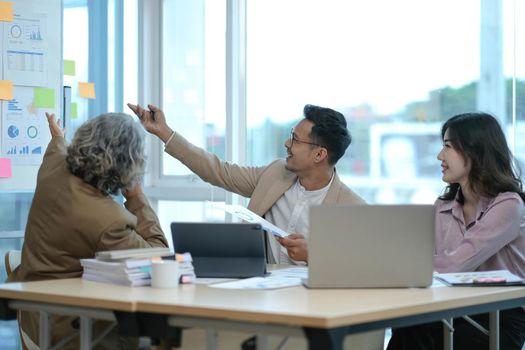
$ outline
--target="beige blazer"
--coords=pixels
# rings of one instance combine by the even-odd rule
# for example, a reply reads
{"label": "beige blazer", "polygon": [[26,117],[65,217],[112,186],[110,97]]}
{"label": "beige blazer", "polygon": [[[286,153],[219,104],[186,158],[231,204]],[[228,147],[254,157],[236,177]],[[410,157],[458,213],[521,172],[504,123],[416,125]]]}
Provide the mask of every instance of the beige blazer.
{"label": "beige blazer", "polygon": [[[285,168],[285,160],[279,159],[265,166],[259,167],[244,167],[222,161],[215,155],[193,145],[178,133],[174,133],[173,138],[165,145],[165,151],[180,161],[206,182],[250,199],[248,208],[260,216],[264,216],[277,201],[297,180],[297,176]],[[365,204],[364,200],[342,183],[337,172],[324,200],[323,204]],[[270,263],[276,262],[274,258],[279,252],[271,251],[272,255],[268,257]]]}
{"label": "beige blazer", "polygon": [[[111,197],[103,194],[98,190],[70,173],[65,164],[66,144],[63,137],[53,137],[47,149],[37,177],[37,184],[28,219],[22,251],[21,263],[9,277],[8,281],[27,281],[81,277],[82,269],[79,259],[86,258],[93,258],[97,251],[158,246],[167,247],[167,243],[156,215],[143,194],[133,198],[125,202],[125,207],[118,203]],[[38,340],[38,315],[22,313],[21,325],[34,341]],[[57,339],[62,335],[72,331],[69,317],[56,317],[57,324],[53,325],[53,339]]]}
{"label": "beige blazer", "polygon": [[168,245],[155,213],[143,195],[127,200],[124,207],[109,196],[103,194],[98,190],[70,173],[65,164],[66,145],[63,137],[53,137],[47,149],[37,177],[37,184],[28,219],[22,251],[21,265],[13,271],[8,281],[27,281],[60,278],[72,278],[81,276],[82,270],[79,259],[84,258],[93,258],[96,251]]}

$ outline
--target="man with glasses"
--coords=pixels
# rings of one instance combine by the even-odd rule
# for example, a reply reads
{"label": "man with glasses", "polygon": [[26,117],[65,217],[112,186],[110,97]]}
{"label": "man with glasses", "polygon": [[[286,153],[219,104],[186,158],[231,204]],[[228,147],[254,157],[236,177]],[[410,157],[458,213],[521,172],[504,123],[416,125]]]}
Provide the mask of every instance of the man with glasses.
{"label": "man with glasses", "polygon": [[[215,155],[193,145],[167,125],[164,113],[154,105],[148,105],[149,111],[137,105],[128,104],[147,131],[159,137],[165,144],[165,151],[180,161],[206,182],[251,199],[247,208],[291,234],[285,238],[276,238],[272,235],[267,235],[268,264],[307,264],[308,260],[307,238],[309,225],[308,220],[309,207],[313,205],[328,204],[360,204],[364,202],[361,198],[342,183],[334,167],[352,141],[343,114],[331,109],[307,104],[303,109],[304,118],[294,128],[284,145],[287,151],[286,160],[278,159],[265,166],[259,167],[245,167],[222,161]],[[383,348],[384,331],[377,331],[350,335],[345,347],[356,348]],[[255,349],[256,337],[251,337],[242,343],[242,350]]]}
{"label": "man with glasses", "polygon": [[343,114],[331,109],[307,104],[303,110],[304,118],[292,130],[290,137],[284,145],[287,150],[287,158],[276,160],[265,166],[259,167],[245,167],[222,161],[213,154],[195,146],[169,127],[163,112],[155,106],[149,105],[147,110],[138,105],[127,104],[139,118],[146,130],[160,138],[165,144],[165,151],[180,161],[205,181],[211,184],[251,199],[247,208],[291,234],[285,238],[278,238],[268,235],[268,262],[282,264],[307,264],[308,258],[307,238],[309,225],[308,220],[309,207],[313,205],[328,204],[354,204],[365,203],[362,199],[342,183],[334,167],[352,141]]}

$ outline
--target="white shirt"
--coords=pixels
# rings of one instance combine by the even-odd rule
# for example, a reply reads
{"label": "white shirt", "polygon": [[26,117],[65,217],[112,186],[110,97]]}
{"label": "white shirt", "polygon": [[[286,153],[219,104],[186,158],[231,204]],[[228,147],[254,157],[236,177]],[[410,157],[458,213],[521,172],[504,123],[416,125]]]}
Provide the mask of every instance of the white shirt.
{"label": "white shirt", "polygon": [[[308,220],[309,214],[309,207],[322,204],[335,176],[333,174],[330,183],[322,189],[311,191],[307,191],[300,183],[298,179],[271,208],[265,215],[265,219],[289,233],[301,233],[308,239],[309,224]],[[300,262],[290,259],[285,248],[280,245],[273,235],[269,235],[269,242],[273,256],[277,264],[305,264],[304,262]]]}

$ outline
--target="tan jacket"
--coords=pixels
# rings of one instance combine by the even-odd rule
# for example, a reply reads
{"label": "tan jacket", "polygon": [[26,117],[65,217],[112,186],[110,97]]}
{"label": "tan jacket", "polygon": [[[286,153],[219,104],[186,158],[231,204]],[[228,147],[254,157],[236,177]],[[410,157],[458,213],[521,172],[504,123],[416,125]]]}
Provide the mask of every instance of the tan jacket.
{"label": "tan jacket", "polygon": [[[285,168],[286,161],[282,159],[275,160],[268,165],[260,167],[244,167],[222,161],[215,155],[193,145],[178,133],[174,133],[173,137],[166,145],[165,151],[180,161],[206,182],[250,199],[248,208],[260,216],[264,216],[268,211],[278,200],[297,180],[297,176]],[[343,184],[336,173],[323,204],[365,204],[364,200]],[[270,263],[276,262],[274,258],[279,253],[272,250],[272,256],[268,257]]]}
{"label": "tan jacket", "polygon": [[[9,276],[8,281],[29,281],[81,277],[82,269],[79,259],[86,258],[93,258],[97,251],[158,246],[167,247],[167,243],[156,215],[143,195],[131,198],[125,204],[125,208],[109,196],[103,194],[98,190],[70,173],[66,166],[66,143],[63,137],[53,137],[47,149],[37,177],[37,184],[28,219],[22,251],[21,265]],[[38,340],[38,330],[27,324],[38,325],[29,315],[22,318],[22,326],[34,340]],[[53,330],[53,338],[57,339],[60,327]],[[66,325],[71,319],[66,318],[62,320]]]}

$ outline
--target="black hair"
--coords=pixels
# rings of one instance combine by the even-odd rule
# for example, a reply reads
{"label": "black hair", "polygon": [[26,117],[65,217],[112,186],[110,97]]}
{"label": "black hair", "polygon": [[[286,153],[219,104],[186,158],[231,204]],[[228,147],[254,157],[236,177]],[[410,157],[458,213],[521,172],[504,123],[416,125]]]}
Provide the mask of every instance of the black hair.
{"label": "black hair", "polygon": [[311,136],[312,141],[325,147],[328,151],[328,160],[331,165],[335,165],[339,159],[343,156],[346,150],[351,143],[351,136],[347,128],[347,124],[343,114],[332,109],[308,104],[304,108],[303,113],[305,118],[314,124],[311,130]]}
{"label": "black hair", "polygon": [[[495,198],[501,192],[516,192],[525,203],[525,195],[522,188],[522,183],[519,176],[519,169],[514,166],[513,157],[507,143],[502,129],[496,118],[486,113],[476,112],[456,115],[444,123],[441,130],[442,140],[448,129],[448,138],[453,148],[459,152],[465,160],[471,161],[471,169],[468,175],[468,179],[472,189],[476,194]],[[463,204],[464,200],[459,183],[453,183],[446,187],[444,194],[439,198],[445,200],[451,200],[457,197],[459,202]]]}

